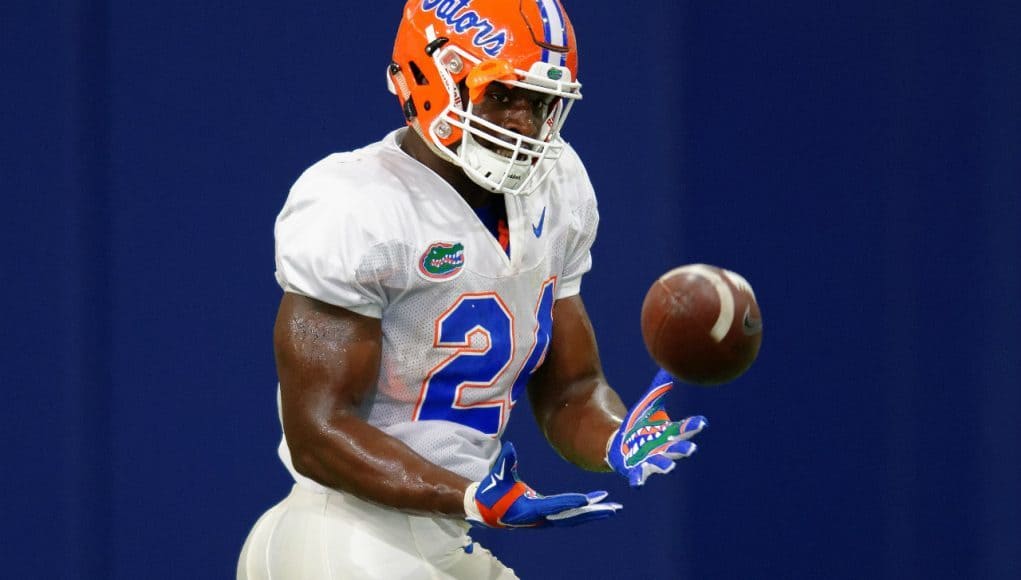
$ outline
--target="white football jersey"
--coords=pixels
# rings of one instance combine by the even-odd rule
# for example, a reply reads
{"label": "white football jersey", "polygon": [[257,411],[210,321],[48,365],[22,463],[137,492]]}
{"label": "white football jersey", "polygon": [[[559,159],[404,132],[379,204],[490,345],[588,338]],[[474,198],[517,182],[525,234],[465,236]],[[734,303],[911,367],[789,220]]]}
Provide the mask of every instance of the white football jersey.
{"label": "white football jersey", "polygon": [[[591,267],[590,248],[597,230],[598,214],[593,188],[578,156],[569,146],[541,188],[530,196],[505,196],[510,242],[509,256],[467,203],[446,181],[398,148],[406,129],[399,129],[375,144],[351,152],[334,154],[313,165],[296,181],[276,222],[276,277],[282,289],[381,319],[383,336],[382,361],[378,383],[360,410],[363,418],[431,461],[472,480],[482,480],[499,452],[499,439],[531,373],[543,362],[549,343],[554,300],[578,294],[582,276]],[[280,456],[299,484],[320,487],[294,471],[285,439],[280,446]]]}

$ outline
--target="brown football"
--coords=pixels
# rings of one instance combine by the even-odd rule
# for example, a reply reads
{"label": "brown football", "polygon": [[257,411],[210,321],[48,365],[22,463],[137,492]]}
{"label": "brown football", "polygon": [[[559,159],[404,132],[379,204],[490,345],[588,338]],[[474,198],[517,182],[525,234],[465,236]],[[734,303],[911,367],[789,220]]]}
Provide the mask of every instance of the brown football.
{"label": "brown football", "polygon": [[644,341],[652,357],[659,365],[682,381],[698,385],[716,385],[732,381],[746,371],[756,359],[761,344],[762,330],[761,313],[751,286],[742,276],[715,266],[700,264],[692,264],[676,268],[664,274],[651,286],[642,305],[641,325]]}

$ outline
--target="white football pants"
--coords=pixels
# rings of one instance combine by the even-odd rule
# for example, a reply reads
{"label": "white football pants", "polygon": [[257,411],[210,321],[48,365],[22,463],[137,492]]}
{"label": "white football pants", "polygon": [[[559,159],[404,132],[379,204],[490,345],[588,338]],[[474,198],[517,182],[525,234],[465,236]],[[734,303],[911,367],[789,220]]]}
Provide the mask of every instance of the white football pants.
{"label": "white football pants", "polygon": [[468,525],[463,521],[415,516],[377,506],[345,493],[319,493],[295,485],[288,497],[261,516],[249,534],[239,558],[237,580],[432,579],[516,579],[513,570],[503,565],[487,550],[471,540],[467,534]]}

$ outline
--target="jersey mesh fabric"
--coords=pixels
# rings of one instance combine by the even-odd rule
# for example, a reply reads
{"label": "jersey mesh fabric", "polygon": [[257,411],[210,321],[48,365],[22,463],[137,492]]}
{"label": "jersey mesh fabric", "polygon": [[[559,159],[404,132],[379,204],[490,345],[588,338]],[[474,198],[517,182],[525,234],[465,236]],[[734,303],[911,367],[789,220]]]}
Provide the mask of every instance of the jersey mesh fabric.
{"label": "jersey mesh fabric", "polygon": [[[553,284],[557,299],[578,293],[582,275],[591,267],[590,249],[599,219],[594,194],[582,165],[575,154],[565,155],[542,189],[527,197],[515,196],[506,198],[512,257],[508,257],[474,212],[449,185],[398,148],[403,129],[372,146],[350,153],[331,156],[309,169],[295,185],[277,223],[277,276],[282,288],[382,319],[383,347],[380,378],[360,412],[368,422],[401,441],[432,462],[476,481],[484,477],[499,451],[499,441],[512,407],[512,388],[518,375],[528,371],[536,343],[537,311],[544,289]],[[463,246],[463,264],[442,277],[431,275],[423,266],[423,258],[441,244]],[[440,335],[450,319],[475,316],[479,310],[478,324],[440,344]],[[488,368],[479,376],[454,372],[459,357],[478,357],[470,368]],[[281,456],[299,483],[315,486],[293,470],[285,441],[281,442]],[[464,410],[490,409],[485,429]],[[465,353],[465,333],[470,337],[468,346],[481,352]],[[462,384],[456,395],[449,391],[451,385]]]}

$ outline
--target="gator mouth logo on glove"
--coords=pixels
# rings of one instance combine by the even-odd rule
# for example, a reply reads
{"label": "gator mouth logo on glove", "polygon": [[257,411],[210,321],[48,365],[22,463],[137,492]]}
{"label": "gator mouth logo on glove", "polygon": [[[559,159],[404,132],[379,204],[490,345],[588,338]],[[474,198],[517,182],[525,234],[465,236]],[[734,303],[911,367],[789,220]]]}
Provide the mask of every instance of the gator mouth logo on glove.
{"label": "gator mouth logo on glove", "polygon": [[635,428],[625,434],[621,442],[621,451],[627,467],[633,467],[639,464],[652,454],[666,449],[682,431],[682,425],[671,421],[666,412],[661,409],[650,409],[645,412],[653,411],[646,417],[641,417]]}
{"label": "gator mouth logo on glove", "polygon": [[702,431],[709,424],[705,418],[699,415],[688,417],[679,422],[671,421],[663,406],[664,396],[673,388],[673,378],[664,370],[660,369],[646,392],[631,409],[620,426],[607,443],[606,463],[616,472],[627,478],[631,487],[640,487],[651,474],[667,474],[675,468],[675,461],[692,455],[698,448],[689,439]]}
{"label": "gator mouth logo on glove", "polygon": [[437,280],[445,280],[456,276],[462,269],[464,265],[464,248],[462,243],[437,242],[430,245],[419,261],[419,272],[428,279]]}

